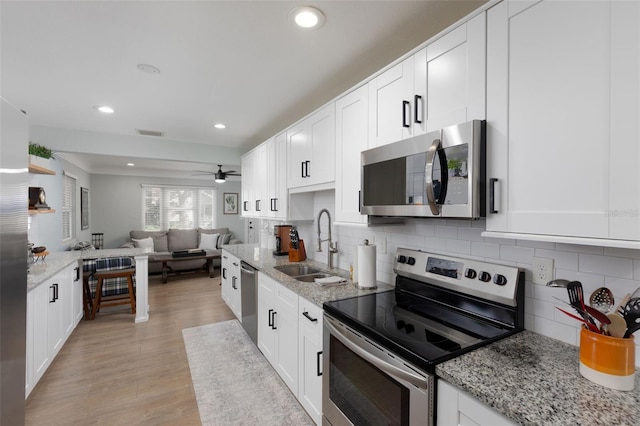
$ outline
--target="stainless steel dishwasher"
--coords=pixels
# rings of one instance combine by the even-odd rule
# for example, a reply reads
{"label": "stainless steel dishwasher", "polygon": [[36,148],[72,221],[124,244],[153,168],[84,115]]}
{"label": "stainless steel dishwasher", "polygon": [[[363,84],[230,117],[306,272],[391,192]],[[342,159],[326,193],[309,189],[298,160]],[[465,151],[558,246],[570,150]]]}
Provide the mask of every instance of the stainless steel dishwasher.
{"label": "stainless steel dishwasher", "polygon": [[257,270],[247,263],[241,260],[241,303],[242,325],[245,330],[256,345],[257,345]]}

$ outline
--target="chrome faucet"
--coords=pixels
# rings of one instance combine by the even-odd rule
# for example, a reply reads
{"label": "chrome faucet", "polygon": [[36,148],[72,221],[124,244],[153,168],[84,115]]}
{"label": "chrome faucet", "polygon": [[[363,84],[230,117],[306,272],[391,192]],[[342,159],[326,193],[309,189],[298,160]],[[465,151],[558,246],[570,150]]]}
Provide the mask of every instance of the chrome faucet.
{"label": "chrome faucet", "polygon": [[[333,269],[333,254],[338,253],[337,242],[332,242],[331,233],[331,218],[330,213],[327,209],[323,209],[319,211],[317,219],[318,245],[317,252],[322,252],[322,242],[328,241],[328,259],[327,263],[329,269]],[[322,240],[321,235],[320,220],[323,213],[326,213],[328,220],[328,239]]]}

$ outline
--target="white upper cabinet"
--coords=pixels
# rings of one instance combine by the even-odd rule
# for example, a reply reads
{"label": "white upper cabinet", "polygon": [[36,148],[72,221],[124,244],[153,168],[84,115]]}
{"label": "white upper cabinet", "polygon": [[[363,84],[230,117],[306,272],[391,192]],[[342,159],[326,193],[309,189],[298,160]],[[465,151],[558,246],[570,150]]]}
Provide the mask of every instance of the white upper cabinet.
{"label": "white upper cabinet", "polygon": [[313,185],[335,182],[335,118],[334,103],[332,102],[317,111],[294,126],[287,130],[288,162],[288,188],[298,188]]}
{"label": "white upper cabinet", "polygon": [[268,189],[267,191],[268,203],[262,211],[266,211],[266,217],[277,219],[287,219],[287,214],[288,200],[287,193],[287,140],[286,133],[284,132],[267,141],[267,173]]}
{"label": "white upper cabinet", "polygon": [[424,109],[425,109],[427,79],[426,74],[426,49],[422,49],[415,54],[387,70],[369,82],[369,147],[376,147],[411,137],[425,132],[426,124]]}
{"label": "white upper cabinet", "polygon": [[365,84],[336,101],[336,155],[335,162],[336,166],[335,213],[337,222],[366,223],[368,216],[360,214],[361,152],[368,148],[368,125],[369,95],[368,86]]}
{"label": "white upper cabinet", "polygon": [[430,131],[476,119],[485,119],[486,87],[486,15],[482,13],[443,36],[426,47],[427,70],[426,75],[427,88],[426,115],[426,131]]}
{"label": "white upper cabinet", "polygon": [[622,247],[640,247],[640,119],[640,2],[535,2],[505,1],[488,10],[487,81],[487,123],[488,193],[494,192],[493,206],[489,206],[486,235],[539,239]]}
{"label": "white upper cabinet", "polygon": [[241,161],[242,176],[241,177],[241,190],[242,196],[241,213],[242,217],[254,217],[256,213],[255,210],[255,195],[258,190],[255,184],[254,180],[255,173],[254,168],[256,160],[255,150],[253,150],[242,156]]}

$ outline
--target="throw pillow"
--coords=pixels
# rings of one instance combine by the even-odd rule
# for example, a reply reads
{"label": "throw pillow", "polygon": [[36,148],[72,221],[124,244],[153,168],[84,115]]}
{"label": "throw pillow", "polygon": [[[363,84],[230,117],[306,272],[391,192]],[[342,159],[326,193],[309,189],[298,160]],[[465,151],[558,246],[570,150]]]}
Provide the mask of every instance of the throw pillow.
{"label": "throw pillow", "polygon": [[207,250],[207,249],[212,250],[216,250],[218,241],[220,234],[215,233],[217,234],[201,234],[200,237],[200,243],[199,248]]}
{"label": "throw pillow", "polygon": [[152,252],[153,250],[154,252],[154,245],[153,240],[150,236],[146,238],[140,239],[132,239],[136,248],[150,248]]}
{"label": "throw pillow", "polygon": [[221,248],[223,245],[228,244],[232,236],[232,234],[222,234],[219,239],[218,242],[217,248]]}

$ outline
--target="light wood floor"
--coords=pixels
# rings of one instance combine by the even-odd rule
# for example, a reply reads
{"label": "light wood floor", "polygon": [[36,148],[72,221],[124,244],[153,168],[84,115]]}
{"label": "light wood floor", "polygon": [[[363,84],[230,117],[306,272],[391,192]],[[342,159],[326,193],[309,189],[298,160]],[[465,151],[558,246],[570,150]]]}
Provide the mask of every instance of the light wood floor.
{"label": "light wood floor", "polygon": [[98,313],[94,321],[82,321],[67,341],[54,361],[26,401],[26,425],[199,425],[200,421],[181,330],[187,328],[233,319],[234,315],[221,298],[220,276],[212,279],[200,273],[170,277],[168,284],[162,284],[160,277],[152,276],[149,281],[150,320],[145,323],[134,324],[134,317],[126,307],[114,307],[107,311]]}

